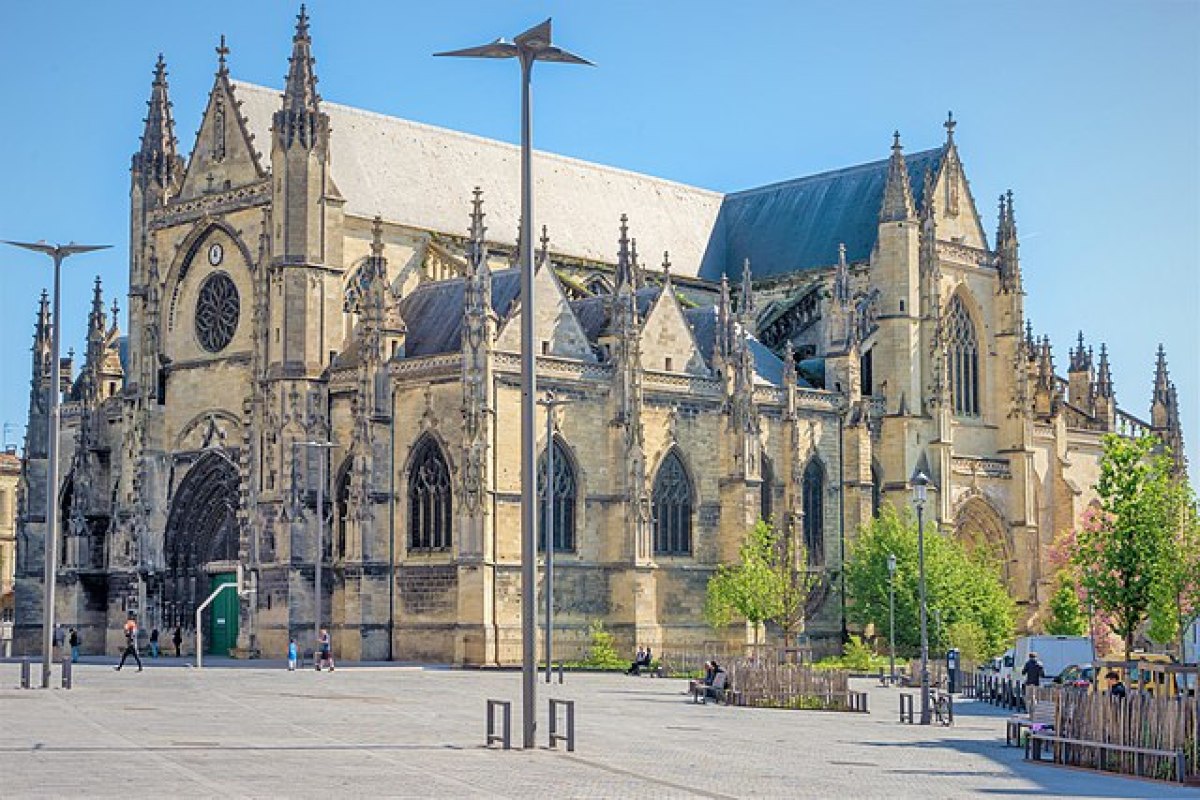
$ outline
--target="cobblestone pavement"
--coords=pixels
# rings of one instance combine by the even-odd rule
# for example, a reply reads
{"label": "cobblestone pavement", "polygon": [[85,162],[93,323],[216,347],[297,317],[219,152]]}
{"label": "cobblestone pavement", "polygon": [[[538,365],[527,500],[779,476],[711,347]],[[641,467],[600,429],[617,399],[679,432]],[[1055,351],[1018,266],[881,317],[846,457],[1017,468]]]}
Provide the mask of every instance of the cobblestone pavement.
{"label": "cobblestone pavement", "polygon": [[[565,686],[539,684],[539,749],[503,751],[483,747],[486,698],[513,700],[514,745],[519,743],[520,679],[518,673],[346,665],[333,673],[226,664],[200,670],[159,662],[141,673],[98,665],[77,665],[74,690],[18,690],[18,665],[0,663],[0,797],[157,794],[180,796],[636,797],[996,797],[1200,797],[1200,791],[1022,762],[1021,750],[1003,746],[1003,714],[985,705],[962,703],[956,727],[924,729],[896,723],[895,691],[871,687],[871,715],[744,709],[691,704],[682,681],[594,674],[568,675]],[[577,748],[573,755],[546,749],[546,697],[576,700]]]}

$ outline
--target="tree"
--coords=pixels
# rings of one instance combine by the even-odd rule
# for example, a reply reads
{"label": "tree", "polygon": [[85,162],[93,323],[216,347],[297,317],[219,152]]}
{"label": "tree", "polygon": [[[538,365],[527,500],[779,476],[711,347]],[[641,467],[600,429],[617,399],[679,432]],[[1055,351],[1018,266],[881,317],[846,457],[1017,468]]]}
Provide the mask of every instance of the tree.
{"label": "tree", "polygon": [[1124,642],[1124,659],[1129,660],[1136,631],[1147,618],[1162,576],[1165,560],[1170,557],[1172,532],[1177,519],[1178,488],[1172,474],[1172,462],[1154,437],[1129,439],[1110,434],[1103,439],[1104,449],[1096,489],[1099,500],[1098,513],[1086,515],[1077,534],[1073,560],[1080,572],[1080,581],[1097,609],[1111,616],[1113,630]]}
{"label": "tree", "polygon": [[727,625],[736,614],[756,627],[769,622],[779,626],[785,648],[791,643],[795,634],[802,630],[816,589],[822,584],[824,570],[809,567],[806,549],[795,532],[783,532],[771,523],[760,520],[749,532],[739,551],[739,561],[732,565],[721,565],[706,587],[705,618],[715,629]]}
{"label": "tree", "polygon": [[1162,644],[1177,642],[1180,662],[1184,660],[1183,638],[1188,628],[1200,615],[1200,519],[1195,498],[1187,484],[1180,478],[1176,478],[1170,501],[1174,524],[1166,545],[1166,554],[1162,560],[1160,573],[1154,585],[1149,613],[1150,627],[1148,632],[1151,639]]}
{"label": "tree", "polygon": [[[1014,629],[1015,606],[1003,585],[997,566],[982,556],[969,555],[959,541],[938,534],[930,527],[925,534],[925,551],[930,647],[935,653],[951,645],[977,650],[977,657],[987,658],[1001,653],[1009,645]],[[880,515],[861,529],[851,549],[845,572],[851,622],[862,625],[873,624],[877,631],[889,631],[889,590],[888,555],[896,556],[895,599],[896,637],[898,651],[911,656],[920,653],[918,539],[915,518],[907,509],[902,513],[886,505]],[[943,623],[936,627],[932,621],[939,614]]]}
{"label": "tree", "polygon": [[1045,632],[1052,635],[1081,636],[1088,632],[1088,621],[1079,599],[1075,582],[1071,574],[1062,570],[1058,576],[1058,585],[1049,602],[1050,615],[1045,624]]}

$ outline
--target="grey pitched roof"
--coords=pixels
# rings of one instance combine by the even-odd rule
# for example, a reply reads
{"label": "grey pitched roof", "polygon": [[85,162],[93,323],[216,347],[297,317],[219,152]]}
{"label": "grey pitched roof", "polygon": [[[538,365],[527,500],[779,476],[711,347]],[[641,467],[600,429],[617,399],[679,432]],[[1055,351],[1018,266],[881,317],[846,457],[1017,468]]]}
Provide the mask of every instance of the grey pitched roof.
{"label": "grey pitched roof", "polygon": [[[865,261],[873,247],[888,161],[884,160],[725,195],[713,191],[549,153],[534,152],[535,193],[544,200],[538,206],[538,223],[547,225],[558,253],[611,264],[616,254],[617,220],[625,212],[644,253],[670,251],[676,274],[715,279],[724,274],[740,278],[742,261],[749,256],[755,278],[835,264],[838,244],[844,242],[851,261]],[[445,233],[465,232],[471,191],[477,185],[485,190],[489,230],[496,236],[516,235],[518,215],[519,149],[510,144],[323,101],[320,108],[330,116],[333,177],[351,215],[367,219],[380,213],[387,222]],[[258,149],[270,149],[272,115],[282,104],[279,90],[236,81],[233,87]],[[907,159],[914,199],[921,204],[925,170],[939,168],[943,148],[911,154]]]}
{"label": "grey pitched roof", "polygon": [[[684,315],[692,331],[705,362],[711,368],[713,364],[713,358],[717,326],[717,309],[714,305],[685,310]],[[759,377],[775,386],[783,386],[783,361],[768,348],[753,337],[747,337],[747,342],[754,361],[755,372]],[[797,386],[811,388],[811,384],[797,376]]]}
{"label": "grey pitched roof", "polygon": [[[506,143],[323,101],[320,108],[330,117],[333,177],[351,215],[369,219],[380,213],[386,222],[446,233],[466,233],[471,193],[475,185],[484,189],[489,233],[501,241],[515,239],[519,215],[519,147]],[[608,264],[616,258],[618,218],[625,213],[644,253],[670,251],[678,273],[695,275],[722,201],[722,193],[535,150],[534,157],[534,191],[539,198],[537,226],[547,225],[556,251]],[[237,81],[233,86],[257,148],[269,159],[272,116],[282,105],[279,90]]]}
{"label": "grey pitched roof", "polygon": [[[836,263],[839,243],[846,244],[848,261],[866,261],[874,245],[888,164],[887,159],[731,194],[725,197],[699,275],[715,281],[724,273],[732,278],[740,278],[742,262],[749,257],[754,278],[768,277]],[[936,174],[943,152],[942,147],[913,154],[906,158],[912,192],[919,208],[923,200],[924,177],[927,169]]]}
{"label": "grey pitched roof", "polygon": [[[610,320],[612,304],[612,296],[595,296],[569,302],[588,340],[595,343],[608,327]],[[639,318],[644,320],[661,291],[660,287],[650,286],[635,291],[635,301]]]}
{"label": "grey pitched roof", "polygon": [[[405,357],[428,356],[459,351],[461,347],[462,325],[465,289],[463,279],[456,278],[421,285],[399,302],[399,312],[407,327],[405,342]],[[507,269],[492,273],[492,307],[499,318],[504,320],[520,292],[519,270]]]}

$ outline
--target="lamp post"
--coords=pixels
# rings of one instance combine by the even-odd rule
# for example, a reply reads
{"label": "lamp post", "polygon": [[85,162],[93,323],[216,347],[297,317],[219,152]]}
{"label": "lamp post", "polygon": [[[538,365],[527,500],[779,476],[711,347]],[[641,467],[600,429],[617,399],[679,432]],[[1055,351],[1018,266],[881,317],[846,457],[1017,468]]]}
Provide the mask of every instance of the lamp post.
{"label": "lamp post", "polygon": [[516,36],[512,42],[500,39],[485,45],[434,54],[440,56],[504,59],[517,57],[521,68],[521,207],[519,260],[521,272],[521,351],[523,356],[521,370],[521,483],[522,625],[523,747],[529,750],[535,746],[536,718],[536,669],[535,658],[536,636],[535,588],[536,572],[536,510],[535,397],[536,393],[534,335],[532,158],[531,97],[531,72],[536,61],[591,65],[586,60],[551,44],[551,20],[542,23]]}
{"label": "lamp post", "polygon": [[538,405],[546,408],[546,433],[547,463],[545,489],[545,522],[543,536],[545,543],[545,581],[544,585],[545,619],[545,679],[547,684],[551,683],[552,677],[553,585],[553,576],[556,526],[554,485],[555,471],[554,426],[553,420],[554,409],[571,404],[570,400],[557,398],[552,391],[547,391],[545,399],[538,401]]}
{"label": "lamp post", "polygon": [[110,245],[82,245],[73,243],[54,245],[42,241],[31,243],[4,240],[4,243],[50,256],[53,262],[53,276],[51,374],[49,393],[46,497],[42,650],[42,686],[49,689],[53,655],[53,639],[58,527],[58,444],[60,424],[60,398],[61,394],[60,341],[61,327],[60,300],[61,268],[63,260],[72,255],[108,248]]}
{"label": "lamp post", "polygon": [[922,472],[917,471],[912,480],[913,501],[917,514],[918,530],[919,601],[920,605],[921,667],[921,709],[920,724],[928,726],[931,722],[930,689],[930,679],[928,663],[929,648],[928,637],[928,617],[924,551],[923,512],[927,497],[928,477]]}
{"label": "lamp post", "polygon": [[[317,643],[320,644],[322,611],[322,573],[324,530],[325,519],[324,512],[324,453],[320,453],[317,468],[316,507],[317,522],[316,545],[314,560],[314,632]],[[293,442],[293,448],[313,448],[319,451],[331,449],[336,446],[334,442],[304,441]]]}
{"label": "lamp post", "polygon": [[890,681],[894,687],[896,681],[895,656],[895,610],[894,606],[895,592],[895,577],[897,562],[894,554],[889,554],[887,560],[887,567],[889,575],[889,647]]}

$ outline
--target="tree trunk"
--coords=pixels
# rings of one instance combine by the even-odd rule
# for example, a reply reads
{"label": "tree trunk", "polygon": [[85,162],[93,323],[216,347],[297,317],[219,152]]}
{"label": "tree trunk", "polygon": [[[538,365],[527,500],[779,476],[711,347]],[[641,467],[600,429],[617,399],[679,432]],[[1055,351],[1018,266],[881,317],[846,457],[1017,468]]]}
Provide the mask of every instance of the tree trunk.
{"label": "tree trunk", "polygon": [[1127,662],[1131,660],[1131,655],[1133,648],[1133,642],[1134,632],[1132,628],[1127,628],[1125,632],[1124,641],[1124,660]]}

